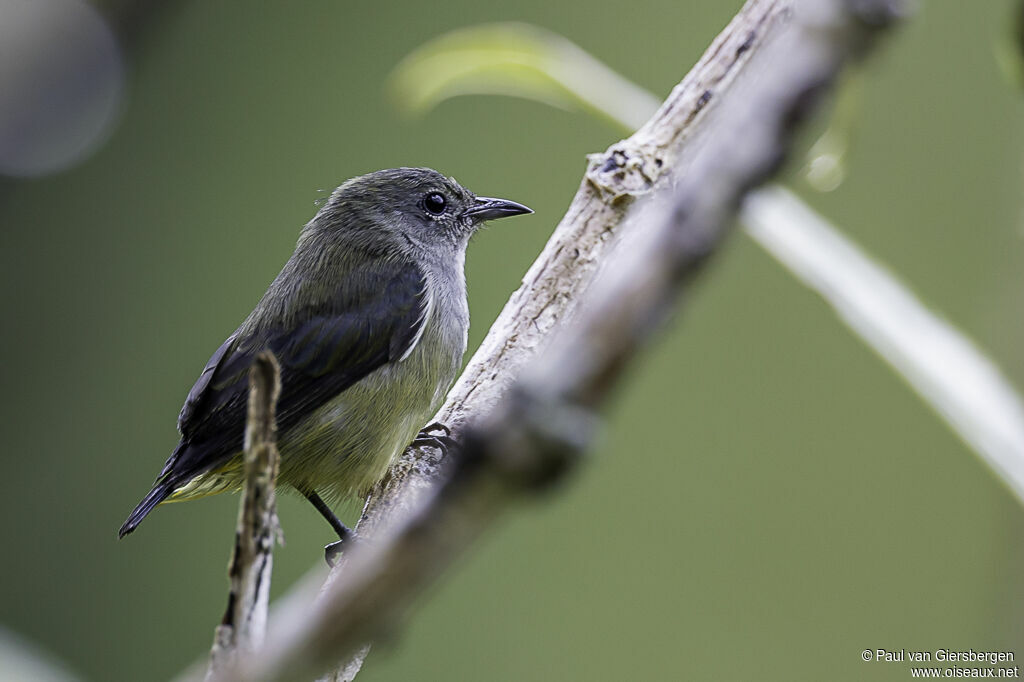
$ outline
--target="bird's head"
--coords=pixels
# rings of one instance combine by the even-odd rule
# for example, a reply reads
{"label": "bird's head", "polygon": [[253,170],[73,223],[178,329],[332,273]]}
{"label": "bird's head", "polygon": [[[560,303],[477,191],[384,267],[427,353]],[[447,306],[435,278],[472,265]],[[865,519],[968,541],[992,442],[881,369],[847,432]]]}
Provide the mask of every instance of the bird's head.
{"label": "bird's head", "polygon": [[319,223],[323,228],[364,235],[369,238],[383,236],[419,250],[435,251],[443,247],[464,248],[470,237],[484,221],[533,212],[527,207],[514,201],[477,196],[452,179],[428,168],[398,168],[378,171],[351,179],[336,189],[311,225]]}

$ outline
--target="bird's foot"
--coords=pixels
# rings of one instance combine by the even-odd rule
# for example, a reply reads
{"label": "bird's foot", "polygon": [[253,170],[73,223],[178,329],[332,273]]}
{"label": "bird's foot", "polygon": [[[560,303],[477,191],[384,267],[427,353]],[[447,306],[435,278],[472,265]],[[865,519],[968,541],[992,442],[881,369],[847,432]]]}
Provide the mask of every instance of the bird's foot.
{"label": "bird's foot", "polygon": [[450,428],[439,422],[435,422],[423,428],[412,442],[411,445],[418,447],[422,446],[437,447],[444,455],[448,455],[450,451],[458,447],[458,441],[452,437]]}
{"label": "bird's foot", "polygon": [[338,529],[340,539],[325,546],[325,559],[328,565],[332,568],[338,563],[338,559],[345,549],[351,546],[355,539],[355,533],[342,524],[340,529]]}
{"label": "bird's foot", "polygon": [[451,437],[451,429],[446,425],[440,422],[434,422],[424,427],[420,432],[418,436],[426,436],[433,435],[439,431],[445,436]]}

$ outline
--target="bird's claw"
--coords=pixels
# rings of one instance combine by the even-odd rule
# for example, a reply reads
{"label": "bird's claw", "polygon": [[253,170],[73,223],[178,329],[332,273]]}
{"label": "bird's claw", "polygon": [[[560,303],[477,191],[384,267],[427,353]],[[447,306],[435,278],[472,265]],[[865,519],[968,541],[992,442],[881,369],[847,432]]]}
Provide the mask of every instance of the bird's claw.
{"label": "bird's claw", "polygon": [[435,431],[440,431],[447,437],[451,437],[451,429],[446,425],[440,422],[434,422],[424,427],[420,432],[418,437],[433,435]]}
{"label": "bird's claw", "polygon": [[338,559],[342,552],[344,543],[343,541],[336,541],[326,545],[324,549],[326,562],[332,569],[337,563]]}
{"label": "bird's claw", "polygon": [[324,547],[325,559],[329,567],[333,568],[338,563],[338,559],[345,549],[351,545],[354,540],[354,533],[350,530],[346,528],[347,533],[337,541],[328,544]]}
{"label": "bird's claw", "polygon": [[423,428],[412,442],[411,445],[417,447],[422,446],[426,446],[438,448],[444,455],[448,455],[450,451],[458,447],[459,445],[458,441],[452,437],[450,428],[439,422],[435,422]]}
{"label": "bird's claw", "polygon": [[429,446],[438,448],[446,453],[451,449],[456,448],[459,444],[457,440],[451,437],[445,436],[420,436],[410,443],[414,446]]}

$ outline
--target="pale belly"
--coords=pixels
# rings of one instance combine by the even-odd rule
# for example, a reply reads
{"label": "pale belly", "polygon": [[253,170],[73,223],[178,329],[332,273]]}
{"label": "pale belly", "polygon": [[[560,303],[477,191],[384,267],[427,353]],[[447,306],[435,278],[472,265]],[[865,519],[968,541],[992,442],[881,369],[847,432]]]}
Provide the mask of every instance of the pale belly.
{"label": "pale belly", "polygon": [[454,377],[454,369],[444,372],[444,376],[425,376],[426,372],[413,371],[410,358],[400,364],[383,368],[341,394],[281,437],[279,445],[282,454],[280,480],[302,491],[316,491],[322,496],[335,499],[351,496],[362,496],[378,481],[439,407]]}
{"label": "pale belly", "polygon": [[[406,360],[383,366],[323,405],[308,417],[279,435],[278,445],[281,456],[279,482],[303,492],[314,492],[331,501],[352,496],[364,496],[384,475],[391,465],[438,409],[457,373],[465,346],[465,332],[456,328],[454,338],[443,339],[431,325]],[[222,467],[198,476],[175,492],[167,501],[179,501],[240,489],[243,482],[242,456],[240,452]]]}

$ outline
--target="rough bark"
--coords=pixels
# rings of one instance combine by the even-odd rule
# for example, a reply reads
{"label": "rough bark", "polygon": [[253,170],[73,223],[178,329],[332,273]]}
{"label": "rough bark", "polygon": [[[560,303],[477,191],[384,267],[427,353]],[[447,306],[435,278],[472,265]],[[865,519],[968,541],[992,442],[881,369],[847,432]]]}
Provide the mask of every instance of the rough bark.
{"label": "rough bark", "polygon": [[280,457],[276,445],[276,404],[280,391],[279,366],[272,353],[266,351],[259,355],[250,370],[250,385],[245,440],[245,486],[241,497],[232,555],[229,566],[229,592],[228,603],[221,623],[216,628],[207,675],[208,680],[214,679],[239,656],[249,655],[261,646],[265,637],[272,569],[272,548],[279,531],[275,499],[275,487]]}
{"label": "rough bark", "polygon": [[[299,619],[279,623],[263,649],[225,672],[225,680],[288,680],[309,678],[365,649],[365,643],[393,627],[415,597],[503,511],[525,494],[547,487],[572,468],[588,444],[600,411],[628,366],[724,238],[743,195],[779,168],[794,130],[847,61],[856,56],[898,15],[902,4],[888,0],[750,0],[651,120],[634,135],[591,160],[577,197],[546,248],[504,310],[438,416],[465,445],[454,466],[428,448],[408,452],[368,502],[360,528],[361,540],[331,577],[317,602]],[[328,679],[351,679],[360,664],[358,657]],[[637,197],[656,197],[643,212],[628,212]]]}

